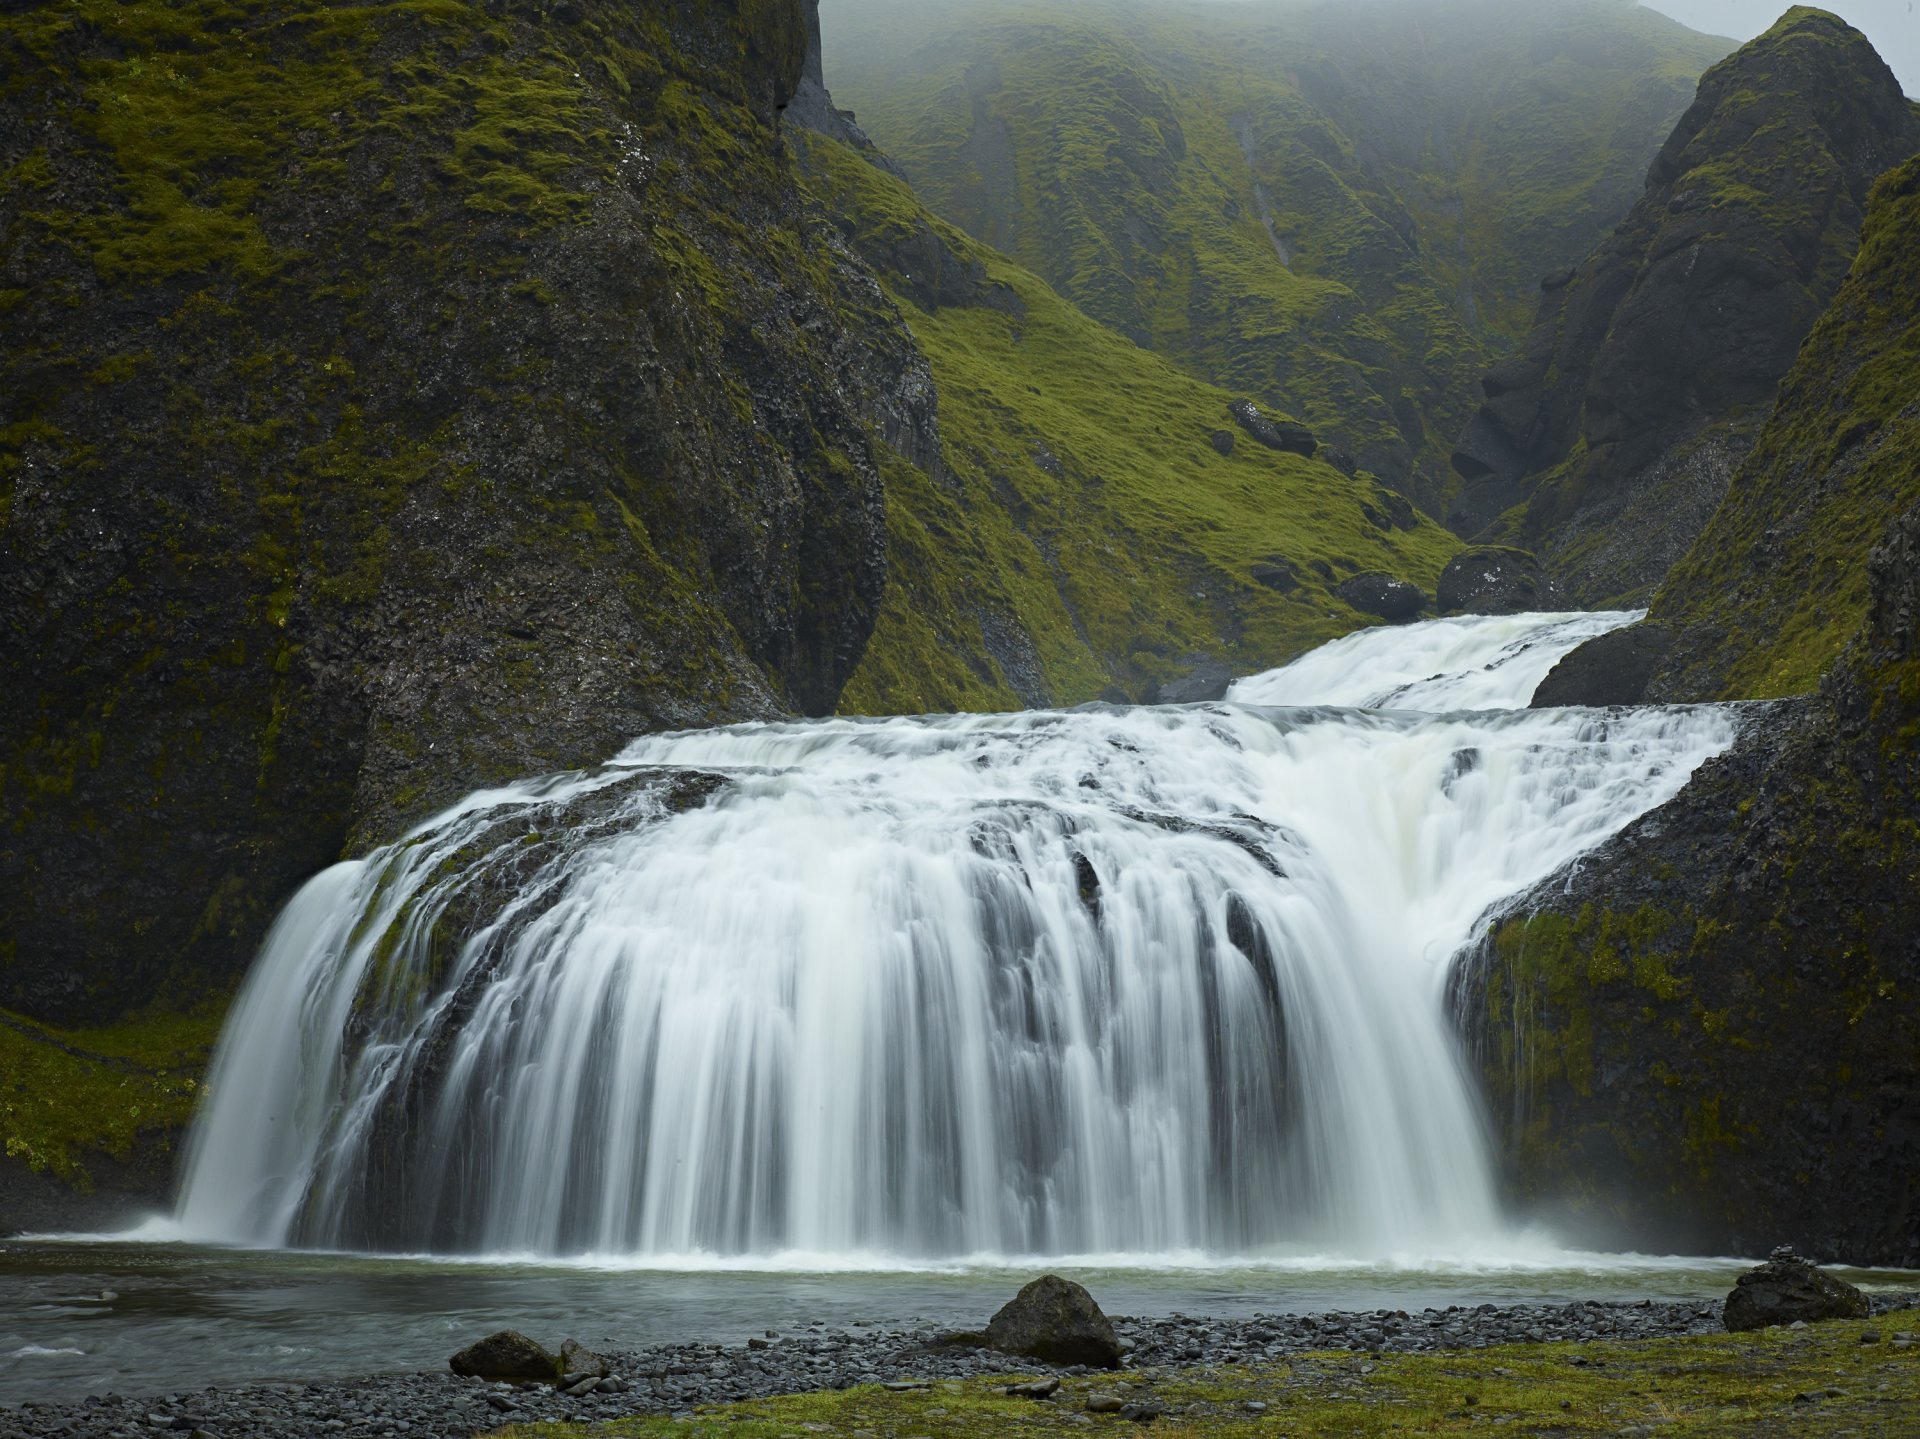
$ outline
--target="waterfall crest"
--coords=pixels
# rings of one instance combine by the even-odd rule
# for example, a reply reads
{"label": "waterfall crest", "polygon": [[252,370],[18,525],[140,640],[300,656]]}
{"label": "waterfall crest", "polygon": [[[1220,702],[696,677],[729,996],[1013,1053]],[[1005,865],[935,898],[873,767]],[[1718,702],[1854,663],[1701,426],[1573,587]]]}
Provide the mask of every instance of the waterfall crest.
{"label": "waterfall crest", "polygon": [[265,945],[221,1041],[176,1217],[183,1234],[222,1241],[441,1252],[899,1255],[1238,1253],[1292,1246],[1357,1255],[1432,1252],[1498,1235],[1502,1221],[1475,1104],[1443,1014],[1444,969],[1486,911],[1675,793],[1695,767],[1731,742],[1737,721],[1722,709],[1520,711],[1559,653],[1630,616],[1552,616],[1423,624],[1349,638],[1203,706],[753,725],[644,738],[603,768],[479,793],[396,844],[321,874],[288,905]]}

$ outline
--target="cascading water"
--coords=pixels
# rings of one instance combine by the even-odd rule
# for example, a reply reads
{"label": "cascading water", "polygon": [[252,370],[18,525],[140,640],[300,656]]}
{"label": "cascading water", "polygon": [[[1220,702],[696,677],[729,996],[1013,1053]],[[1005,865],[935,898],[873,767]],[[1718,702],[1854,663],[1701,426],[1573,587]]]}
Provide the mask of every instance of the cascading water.
{"label": "cascading water", "polygon": [[[1475,1105],[1442,1011],[1444,968],[1488,910],[1668,797],[1736,732],[1726,710],[1516,711],[1558,655],[1631,615],[1454,620],[1360,634],[1235,688],[1233,703],[1190,707],[756,725],[645,738],[603,769],[478,794],[395,845],[312,880],[277,922],[222,1039],[176,1219],[183,1234],[226,1241],[412,1250],[665,1255],[1231,1253],[1293,1246],[1352,1255],[1455,1252],[1503,1227]],[[1390,704],[1395,712],[1271,705]]]}

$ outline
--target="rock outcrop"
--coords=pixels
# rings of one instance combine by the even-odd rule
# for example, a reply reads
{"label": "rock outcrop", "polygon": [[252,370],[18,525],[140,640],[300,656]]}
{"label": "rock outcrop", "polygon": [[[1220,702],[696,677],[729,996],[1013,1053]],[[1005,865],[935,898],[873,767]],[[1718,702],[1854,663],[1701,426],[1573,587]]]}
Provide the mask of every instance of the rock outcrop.
{"label": "rock outcrop", "polygon": [[1335,587],[1334,594],[1358,610],[1396,624],[1413,621],[1428,607],[1427,597],[1417,586],[1401,578],[1380,572],[1370,571],[1357,574]]}
{"label": "rock outcrop", "polygon": [[1767,1262],[1739,1276],[1723,1307],[1723,1323],[1729,1332],[1745,1332],[1772,1326],[1866,1317],[1872,1312],[1868,1299],[1857,1287],[1824,1272],[1794,1252],[1790,1245],[1775,1249]]}
{"label": "rock outcrop", "polygon": [[1558,587],[1545,573],[1537,557],[1526,551],[1501,546],[1477,546],[1461,551],[1445,568],[1438,584],[1435,601],[1439,614],[1512,614],[1558,610],[1566,607]]}
{"label": "rock outcrop", "polygon": [[1868,192],[1876,177],[1920,148],[1920,119],[1866,38],[1829,13],[1803,6],[1702,77],[1697,98],[1649,169],[1645,194],[1622,225],[1571,274],[1546,283],[1535,329],[1518,354],[1485,374],[1482,405],[1458,442],[1453,463],[1467,485],[1450,519],[1463,534],[1487,533],[1538,550],[1574,601],[1585,604],[1644,598],[1684,554],[1713,514],[1805,337],[1837,290],[1858,245]]}
{"label": "rock outcrop", "polygon": [[453,1373],[466,1377],[522,1383],[556,1383],[562,1374],[561,1358],[518,1331],[504,1330],[485,1337],[451,1356],[448,1364]]}
{"label": "rock outcrop", "polygon": [[1455,971],[1455,1005],[1487,1086],[1512,1189],[1520,1199],[1595,1240],[1689,1252],[1756,1253],[1787,1233],[1814,1259],[1910,1266],[1920,1261],[1920,1067],[1912,1037],[1920,1028],[1920,892],[1912,882],[1920,823],[1920,506],[1896,522],[1872,555],[1870,616],[1816,698],[1755,707],[1735,748],[1703,768],[1679,796],[1523,898]]}
{"label": "rock outcrop", "polygon": [[0,673],[0,1004],[57,1022],[102,1022],[163,994],[176,1004],[230,985],[280,902],[303,877],[483,782],[597,760],[646,729],[832,708],[864,647],[885,585],[884,513],[874,427],[928,430],[924,363],[866,275],[803,204],[776,123],[803,74],[808,8],[799,0],[703,4],[359,10],[258,4],[153,11],[90,3],[12,6],[0,20],[7,88],[0,102],[0,395]]}

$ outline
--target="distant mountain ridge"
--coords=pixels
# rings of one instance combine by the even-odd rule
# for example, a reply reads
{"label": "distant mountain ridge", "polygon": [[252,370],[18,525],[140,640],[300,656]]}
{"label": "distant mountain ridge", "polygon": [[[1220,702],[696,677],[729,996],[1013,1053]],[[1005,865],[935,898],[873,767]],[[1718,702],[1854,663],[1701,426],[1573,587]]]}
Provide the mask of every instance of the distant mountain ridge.
{"label": "distant mountain ridge", "polygon": [[1311,5],[889,4],[828,0],[823,7],[829,83],[933,210],[1027,266],[1088,313],[1199,376],[1301,418],[1361,467],[1441,516],[1460,483],[1447,464],[1476,377],[1524,326],[1539,276],[1574,263],[1632,202],[1646,163],[1690,98],[1700,71],[1728,48],[1643,9],[1595,1],[1463,0],[1438,17],[1426,4]]}

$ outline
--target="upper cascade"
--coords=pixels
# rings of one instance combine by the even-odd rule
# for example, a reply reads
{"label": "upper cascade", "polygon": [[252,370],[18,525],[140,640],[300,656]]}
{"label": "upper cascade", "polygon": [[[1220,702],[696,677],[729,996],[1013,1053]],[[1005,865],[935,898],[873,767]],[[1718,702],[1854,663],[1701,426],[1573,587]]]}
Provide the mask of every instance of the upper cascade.
{"label": "upper cascade", "polygon": [[1551,615],[1406,626],[1334,647],[1245,687],[1299,704],[1419,673],[1448,709],[1465,696],[1510,708],[1444,715],[1238,704],[751,725],[644,738],[604,768],[480,792],[391,847],[322,873],[283,912],[232,1015],[194,1134],[177,1227],[199,1239],[375,1249],[686,1257],[779,1254],[914,1256],[1230,1253],[1458,1254],[1508,1242],[1478,1112],[1442,1008],[1447,964],[1495,906],[1671,796],[1737,729],[1724,709],[1522,712],[1538,669],[1620,616]]}
{"label": "upper cascade", "polygon": [[1795,6],[1769,31],[1705,73],[1693,103],[1649,168],[1644,194],[1623,223],[1575,269],[1545,279],[1536,325],[1516,356],[1489,370],[1481,382],[1483,402],[1458,442],[1452,463],[1469,484],[1449,519],[1456,529],[1536,549],[1575,601],[1591,604],[1644,599],[1687,549],[1713,513],[1808,332],[1836,293],[1858,248],[1868,192],[1879,175],[1920,148],[1920,118],[1866,37],[1827,11]]}

